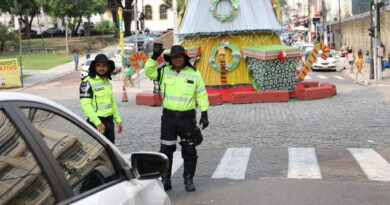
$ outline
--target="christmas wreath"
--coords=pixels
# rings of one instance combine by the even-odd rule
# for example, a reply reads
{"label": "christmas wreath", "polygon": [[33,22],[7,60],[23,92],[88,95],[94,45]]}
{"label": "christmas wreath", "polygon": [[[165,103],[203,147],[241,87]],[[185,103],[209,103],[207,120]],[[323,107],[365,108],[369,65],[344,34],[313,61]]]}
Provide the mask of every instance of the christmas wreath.
{"label": "christmas wreath", "polygon": [[238,47],[233,44],[229,42],[222,42],[213,47],[210,54],[209,62],[211,65],[211,66],[215,71],[220,72],[220,67],[218,63],[216,62],[215,57],[216,54],[219,47],[224,46],[222,47],[226,47],[232,50],[232,54],[233,58],[231,63],[226,66],[226,71],[229,72],[236,68],[240,61],[241,55],[240,51],[239,51]]}
{"label": "christmas wreath", "polygon": [[211,11],[213,17],[217,20],[221,22],[232,21],[236,16],[238,12],[238,10],[240,6],[238,2],[238,0],[230,0],[232,5],[232,10],[226,15],[222,15],[217,13],[217,6],[220,0],[212,0],[210,7],[210,11]]}

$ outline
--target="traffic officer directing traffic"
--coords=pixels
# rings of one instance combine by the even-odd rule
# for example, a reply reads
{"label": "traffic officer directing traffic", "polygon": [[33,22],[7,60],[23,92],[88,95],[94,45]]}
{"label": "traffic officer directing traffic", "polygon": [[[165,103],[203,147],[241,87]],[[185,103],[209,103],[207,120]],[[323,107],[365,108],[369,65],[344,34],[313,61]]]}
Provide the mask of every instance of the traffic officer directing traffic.
{"label": "traffic officer directing traffic", "polygon": [[115,143],[115,138],[114,121],[117,123],[118,133],[122,133],[123,127],[117,105],[116,104],[113,95],[111,80],[111,73],[115,70],[115,65],[113,61],[108,59],[104,54],[98,54],[90,64],[88,77],[83,80],[80,86],[80,101],[82,110],[88,118],[88,123],[97,128],[97,130],[109,139],[113,143]]}
{"label": "traffic officer directing traffic", "polygon": [[161,119],[161,145],[160,152],[164,153],[169,158],[169,171],[162,176],[162,180],[165,190],[172,190],[171,181],[171,175],[173,154],[176,149],[177,134],[180,138],[180,144],[182,147],[182,157],[184,160],[184,171],[183,175],[185,187],[185,190],[190,192],[196,190],[193,182],[193,178],[195,173],[198,155],[197,154],[196,145],[200,144],[202,137],[199,129],[196,125],[195,99],[198,105],[201,115],[199,123],[204,130],[209,124],[207,112],[209,105],[208,96],[200,72],[195,69],[189,61],[189,57],[185,53],[185,49],[179,45],[172,46],[170,53],[164,55],[164,60],[170,64],[161,68],[157,69],[157,59],[163,51],[161,39],[156,39],[154,45],[152,58],[145,63],[145,74],[152,79],[159,81],[161,91],[163,106],[163,113]]}

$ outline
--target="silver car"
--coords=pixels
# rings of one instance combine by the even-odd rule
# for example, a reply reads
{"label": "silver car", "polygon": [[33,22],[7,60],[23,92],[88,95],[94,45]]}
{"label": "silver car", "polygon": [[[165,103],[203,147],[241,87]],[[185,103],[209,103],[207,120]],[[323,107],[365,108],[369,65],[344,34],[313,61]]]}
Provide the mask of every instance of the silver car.
{"label": "silver car", "polygon": [[131,154],[130,161],[107,139],[85,121],[55,102],[39,97],[27,94],[7,92],[0,92],[0,204],[71,204],[82,205],[99,204],[103,205],[126,204],[171,205],[171,202],[158,179],[168,168],[167,157],[161,153],[141,152]]}

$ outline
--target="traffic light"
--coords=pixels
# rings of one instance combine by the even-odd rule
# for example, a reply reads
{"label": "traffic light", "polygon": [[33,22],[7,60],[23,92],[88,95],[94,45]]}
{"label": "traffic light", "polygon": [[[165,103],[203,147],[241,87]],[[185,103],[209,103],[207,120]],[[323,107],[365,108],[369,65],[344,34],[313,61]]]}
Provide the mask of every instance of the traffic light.
{"label": "traffic light", "polygon": [[370,28],[368,29],[369,33],[369,36],[374,37],[375,37],[375,31],[373,26],[372,28]]}

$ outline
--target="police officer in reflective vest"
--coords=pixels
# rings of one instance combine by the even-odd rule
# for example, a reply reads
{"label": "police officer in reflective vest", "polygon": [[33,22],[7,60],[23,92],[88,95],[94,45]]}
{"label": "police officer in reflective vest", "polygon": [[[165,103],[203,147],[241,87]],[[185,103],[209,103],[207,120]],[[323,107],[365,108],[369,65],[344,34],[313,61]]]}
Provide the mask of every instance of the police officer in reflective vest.
{"label": "police officer in reflective vest", "polygon": [[88,123],[97,128],[97,130],[109,139],[113,144],[115,141],[114,121],[117,123],[118,133],[122,133],[123,127],[118,109],[118,108],[114,100],[111,81],[111,73],[115,70],[115,65],[113,61],[108,59],[104,54],[98,54],[90,64],[88,77],[83,80],[80,86],[80,101],[82,110],[88,118]]}
{"label": "police officer in reflective vest", "polygon": [[163,59],[170,64],[161,68],[157,69],[157,59],[163,51],[161,40],[156,39],[154,45],[152,58],[147,61],[145,65],[145,74],[152,79],[159,81],[160,85],[162,101],[163,101],[163,113],[161,119],[161,145],[160,152],[166,154],[169,160],[169,171],[161,177],[165,190],[172,190],[171,181],[171,174],[173,154],[176,149],[177,136],[180,136],[180,144],[182,147],[182,156],[184,160],[184,171],[183,175],[185,187],[185,190],[190,192],[196,190],[193,182],[193,178],[195,173],[198,155],[197,154],[196,145],[200,144],[199,138],[202,137],[199,129],[196,124],[195,100],[201,113],[201,117],[199,123],[204,130],[209,124],[207,112],[209,105],[208,96],[200,72],[195,69],[189,61],[189,57],[185,54],[185,50],[182,46],[178,45],[173,46],[169,54],[165,54]]}

